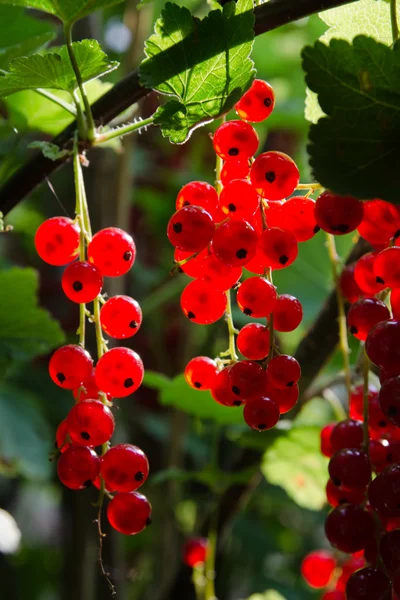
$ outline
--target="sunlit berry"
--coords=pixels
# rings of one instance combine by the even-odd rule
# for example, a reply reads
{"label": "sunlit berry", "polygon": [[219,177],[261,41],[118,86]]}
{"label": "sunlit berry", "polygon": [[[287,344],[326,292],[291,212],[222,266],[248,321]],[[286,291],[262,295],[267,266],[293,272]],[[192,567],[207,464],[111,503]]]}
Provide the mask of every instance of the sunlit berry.
{"label": "sunlit berry", "polygon": [[273,311],[276,304],[276,300],[277,296],[275,287],[266,279],[261,277],[252,277],[245,280],[241,285],[237,294],[237,302],[240,309],[243,313],[254,318],[258,318],[265,317]]}
{"label": "sunlit berry", "polygon": [[258,137],[256,132],[251,125],[239,120],[232,120],[224,123],[218,127],[213,137],[213,143],[216,154],[225,160],[234,159],[238,159],[242,160],[251,158],[257,150],[258,146]]}
{"label": "sunlit berry", "polygon": [[260,397],[260,398],[249,400],[245,405],[243,414],[245,422],[253,429],[257,431],[265,431],[275,426],[279,419],[280,413],[278,405],[271,399],[267,397]]}
{"label": "sunlit berry", "polygon": [[139,533],[151,523],[152,508],[147,498],[138,492],[120,492],[110,501],[107,507],[107,516],[111,526],[119,532],[126,535],[134,535]]}
{"label": "sunlit berry", "polygon": [[173,215],[168,223],[167,232],[168,238],[172,245],[184,251],[197,252],[203,250],[209,243],[213,237],[215,226],[210,213],[200,207],[189,205],[182,208]]}
{"label": "sunlit berry", "polygon": [[47,263],[56,266],[60,266],[65,265],[77,258],[79,251],[79,226],[69,218],[65,217],[54,217],[47,220],[41,224],[36,232],[34,241],[37,252],[41,259]]}
{"label": "sunlit berry", "polygon": [[214,187],[208,183],[201,181],[192,181],[182,187],[182,188],[178,194],[176,201],[176,209],[177,211],[183,207],[189,205],[201,207],[209,213],[214,218],[219,214],[218,195]]}
{"label": "sunlit berry", "polygon": [[235,179],[225,185],[220,194],[219,202],[223,213],[233,219],[243,220],[244,219],[251,219],[259,207],[259,198],[254,186],[247,180]]}
{"label": "sunlit berry", "polygon": [[109,298],[102,307],[100,313],[100,320],[103,330],[111,337],[118,339],[123,339],[134,336],[140,328],[142,321],[142,312],[139,303],[130,296],[120,295]]}
{"label": "sunlit berry", "polygon": [[239,351],[247,358],[251,360],[262,360],[268,356],[270,348],[270,333],[269,328],[264,325],[257,323],[249,323],[240,330],[237,339],[237,346]]}
{"label": "sunlit berry", "polygon": [[94,399],[90,399],[79,402],[72,407],[67,418],[67,424],[68,430],[72,443],[92,447],[99,446],[109,441],[114,432],[115,424],[114,418],[111,410],[100,401]]}
{"label": "sunlit berry", "polygon": [[273,111],[275,100],[274,92],[272,86],[265,81],[256,78],[252,83],[251,87],[244,94],[235,106],[236,111],[240,118],[246,121],[255,122],[260,122],[268,118]]}
{"label": "sunlit berry", "polygon": [[267,376],[266,372],[257,362],[246,360],[242,361],[239,361],[232,365],[229,372],[229,377],[232,394],[240,400],[248,400],[259,397],[264,395],[267,384]]}
{"label": "sunlit berry", "polygon": [[277,301],[273,313],[273,323],[275,331],[284,332],[294,331],[301,323],[303,316],[303,312],[302,305],[298,299],[291,295],[287,294],[282,294],[277,297]]}
{"label": "sunlit berry", "polygon": [[54,383],[60,387],[72,390],[79,387],[91,374],[93,366],[93,362],[88,352],[78,345],[66,345],[56,350],[51,357],[49,364],[49,374]]}
{"label": "sunlit berry", "polygon": [[269,361],[267,370],[269,382],[275,387],[279,389],[284,389],[288,387],[292,387],[299,381],[301,374],[301,369],[297,360],[291,356],[282,354],[274,357]]}
{"label": "sunlit berry", "polygon": [[202,391],[211,389],[213,387],[218,370],[216,362],[210,358],[205,356],[199,356],[190,360],[185,369],[184,374],[185,379],[188,384],[195,389]]}
{"label": "sunlit berry", "polygon": [[181,295],[181,308],[185,315],[194,323],[205,325],[213,323],[220,319],[225,314],[227,299],[225,292],[217,290],[207,283],[200,280],[193,280],[186,286]]}
{"label": "sunlit berry", "polygon": [[317,550],[309,553],[303,560],[301,566],[301,573],[306,582],[312,587],[319,589],[323,588],[327,586],[336,567],[336,561],[332,553],[326,550]]}
{"label": "sunlit berry", "polygon": [[250,174],[251,181],[259,194],[264,198],[271,200],[280,200],[289,196],[294,192],[299,182],[299,171],[294,161],[287,155],[281,152],[270,151],[260,154],[253,163]]}
{"label": "sunlit berry", "polygon": [[136,257],[136,249],[135,244],[131,236],[126,232],[121,229],[114,227],[109,227],[98,231],[93,237],[88,247],[88,260],[98,268],[103,276],[114,277],[126,274],[132,266]]}
{"label": "sunlit berry", "polygon": [[119,444],[110,448],[101,459],[101,474],[104,479],[105,485],[108,491],[113,492],[129,492],[137,490],[147,479],[149,471],[149,465],[147,457],[141,449],[136,446],[129,444]]}
{"label": "sunlit berry", "polygon": [[103,355],[99,360],[96,366],[95,372],[96,382],[100,389],[116,398],[126,397],[136,391],[143,381],[144,369],[142,361],[139,355],[132,350],[124,347],[117,347],[110,350]]}
{"label": "sunlit berry", "polygon": [[385,287],[396,288],[400,288],[400,246],[394,246],[385,249],[377,254],[374,262],[373,269],[377,283],[384,285]]}
{"label": "sunlit berry", "polygon": [[92,301],[98,296],[102,289],[103,283],[103,278],[98,268],[86,261],[78,261],[67,266],[64,271],[61,282],[63,291],[68,298],[74,302],[79,303],[87,303]]}
{"label": "sunlit berry", "polygon": [[298,253],[298,245],[295,236],[289,231],[277,228],[265,229],[261,235],[258,244],[258,248],[265,262],[265,265],[274,269],[282,269],[291,265],[297,257]]}
{"label": "sunlit berry", "polygon": [[185,564],[193,568],[201,564],[205,563],[207,557],[208,547],[208,542],[207,538],[191,538],[184,544],[183,548],[182,557]]}
{"label": "sunlit berry", "polygon": [[217,227],[212,242],[212,248],[215,256],[225,264],[229,266],[244,266],[255,256],[257,244],[258,235],[253,227],[247,221],[240,221],[230,220]]}
{"label": "sunlit berry", "polygon": [[60,481],[68,488],[76,490],[83,489],[91,484],[99,474],[100,468],[100,460],[96,453],[92,449],[85,446],[72,446],[62,453],[58,461],[57,470]]}
{"label": "sunlit berry", "polygon": [[250,171],[250,166],[248,160],[232,160],[225,161],[220,174],[221,183],[225,186],[226,184],[235,179],[247,179],[249,175]]}

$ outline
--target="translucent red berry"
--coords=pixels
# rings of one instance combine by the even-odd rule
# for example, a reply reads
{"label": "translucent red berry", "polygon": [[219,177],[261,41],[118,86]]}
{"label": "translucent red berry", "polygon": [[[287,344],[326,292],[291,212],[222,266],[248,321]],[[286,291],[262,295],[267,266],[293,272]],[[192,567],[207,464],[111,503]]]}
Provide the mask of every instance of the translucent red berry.
{"label": "translucent red berry", "polygon": [[258,137],[256,132],[252,126],[240,120],[232,120],[224,123],[216,129],[213,139],[214,150],[218,156],[225,160],[234,159],[238,159],[242,160],[251,158],[256,152],[258,147]]}
{"label": "translucent red berry", "polygon": [[282,269],[291,265],[297,257],[298,253],[298,245],[294,234],[286,230],[275,228],[265,229],[261,235],[258,244],[258,248],[265,262],[265,265],[274,269]]}
{"label": "translucent red berry", "polygon": [[90,377],[93,366],[93,362],[88,352],[78,345],[66,345],[56,350],[52,356],[49,363],[49,374],[54,383],[60,387],[72,390],[79,387],[83,382]]}
{"label": "translucent red berry", "polygon": [[134,336],[140,328],[142,321],[142,312],[138,302],[129,296],[120,295],[109,298],[102,307],[100,313],[100,320],[103,330],[111,337],[118,339],[123,339]]}
{"label": "translucent red berry", "polygon": [[205,325],[213,323],[222,317],[226,309],[226,304],[227,300],[225,292],[215,289],[209,284],[200,280],[194,280],[186,286],[181,295],[181,307],[185,315],[194,323]]}
{"label": "translucent red berry", "polygon": [[280,413],[278,405],[271,399],[267,397],[260,397],[260,398],[249,400],[245,405],[243,414],[245,422],[253,429],[260,431],[264,431],[270,429],[275,426],[279,419]]}
{"label": "translucent red berry", "polygon": [[119,532],[126,535],[134,535],[139,533],[151,523],[152,508],[147,498],[138,492],[120,492],[110,501],[107,507],[107,517],[112,527]]}
{"label": "translucent red berry", "polygon": [[79,402],[73,406],[68,415],[67,420],[67,424],[68,430],[72,443],[92,447],[99,446],[109,441],[114,432],[115,424],[114,418],[111,410],[100,401],[94,399],[90,399]]}
{"label": "translucent red berry", "polygon": [[331,434],[331,442],[334,452],[346,448],[350,448],[361,449],[363,442],[363,425],[361,421],[351,419],[347,419],[336,424]]}
{"label": "translucent red berry", "polygon": [[374,534],[374,520],[371,514],[358,505],[344,504],[337,507],[330,512],[326,520],[325,527],[325,533],[331,545],[342,552],[353,553],[364,549],[367,544]]}
{"label": "translucent red berry", "polygon": [[178,195],[176,201],[176,210],[178,210],[185,206],[191,205],[203,208],[205,210],[214,218],[218,215],[219,211],[218,200],[218,195],[214,187],[208,183],[201,181],[193,181],[183,186]]}
{"label": "translucent red berry", "polygon": [[282,294],[277,297],[277,301],[273,313],[273,322],[275,330],[281,332],[287,332],[295,330],[301,323],[303,316],[303,312],[302,305],[296,297],[288,294]]}
{"label": "translucent red berry", "polygon": [[400,427],[400,376],[396,376],[388,379],[383,383],[379,392],[379,402],[383,412],[396,426]]}
{"label": "translucent red berry", "polygon": [[336,561],[331,552],[324,550],[317,550],[309,553],[303,560],[301,566],[301,573],[306,582],[312,587],[319,589],[323,588],[327,586],[336,567]]}
{"label": "translucent red berry", "polygon": [[231,366],[229,373],[230,386],[233,396],[241,400],[249,400],[253,398],[262,396],[266,389],[267,381],[267,375],[265,370],[256,362],[246,360],[248,361],[240,361]]}
{"label": "translucent red berry", "polygon": [[364,212],[363,219],[358,227],[358,231],[362,237],[373,245],[388,244],[391,239],[396,236],[400,228],[400,207],[383,200],[375,199],[364,202]]}
{"label": "translucent red berry", "polygon": [[345,593],[339,590],[329,590],[331,591],[327,591],[322,595],[321,600],[346,600]]}
{"label": "translucent red berry", "polygon": [[233,394],[232,390],[231,381],[229,375],[231,367],[229,366],[221,370],[217,375],[212,386],[211,391],[212,396],[215,401],[222,405],[232,407],[236,406],[240,406],[243,402],[238,397]]}
{"label": "translucent red berry", "polygon": [[225,291],[235,286],[239,280],[242,274],[242,268],[235,266],[229,266],[220,261],[214,254],[210,254],[203,260],[199,269],[199,278],[216,289],[219,290]]}
{"label": "translucent red berry", "polygon": [[212,244],[213,251],[218,259],[228,266],[244,266],[255,256],[258,237],[258,235],[253,227],[247,221],[240,221],[230,220],[218,227],[215,232]]}
{"label": "translucent red berry", "polygon": [[69,218],[65,217],[54,217],[47,220],[41,224],[36,232],[34,241],[37,252],[41,259],[47,263],[56,266],[63,266],[74,260],[79,255],[79,230],[78,225]]}
{"label": "translucent red berry", "polygon": [[309,240],[318,232],[320,228],[317,224],[314,213],[315,207],[315,203],[312,199],[299,196],[294,196],[273,210],[273,203],[269,203],[269,208],[265,211],[267,223],[269,227],[276,227],[290,231],[295,237],[298,242],[304,242]]}
{"label": "translucent red berry", "polygon": [[190,360],[185,369],[184,374],[186,382],[193,388],[201,391],[210,389],[213,387],[218,370],[216,362],[210,358],[205,356],[199,356]]}
{"label": "translucent red berry", "polygon": [[191,538],[184,544],[183,549],[182,557],[185,564],[192,568],[198,565],[205,563],[207,557],[208,545],[208,540],[205,538]]}
{"label": "translucent red berry", "polygon": [[95,265],[100,271],[103,276],[115,277],[126,274],[132,266],[136,257],[136,248],[132,237],[120,228],[110,227],[98,231],[93,237],[88,247],[88,256],[89,262]]}
{"label": "translucent red berry", "polygon": [[[97,399],[99,394],[101,391],[98,387],[95,378],[95,371],[93,368],[89,377],[83,381],[81,385],[77,388],[73,390],[73,396],[78,402],[89,399]],[[112,398],[108,395],[107,395],[109,400]]]}
{"label": "translucent red berry", "polygon": [[76,490],[82,489],[91,485],[98,475],[100,471],[100,460],[96,453],[92,449],[85,446],[71,446],[59,457],[57,468],[58,476],[61,482],[68,488]]}
{"label": "translucent red berry", "polygon": [[66,267],[62,276],[61,282],[63,291],[68,298],[74,302],[79,303],[87,303],[92,301],[100,294],[103,284],[103,278],[98,268],[86,261],[80,261],[73,263]]}
{"label": "translucent red berry", "polygon": [[347,448],[337,451],[330,460],[329,465],[329,474],[332,481],[337,487],[343,487],[349,489],[365,489],[370,481],[371,475],[371,466],[367,454],[359,450],[351,448]]}
{"label": "translucent red berry", "polygon": [[256,78],[249,89],[241,98],[235,106],[236,111],[240,118],[246,121],[255,122],[260,122],[268,118],[273,111],[275,100],[274,92],[272,86],[265,81]]}
{"label": "translucent red berry", "polygon": [[355,266],[354,274],[355,282],[363,292],[372,295],[376,294],[383,290],[385,286],[377,282],[374,272],[374,265],[377,253],[367,253],[358,260]]}
{"label": "translucent red berry", "polygon": [[240,220],[245,219],[251,219],[259,207],[259,198],[255,189],[248,180],[235,179],[225,185],[221,192],[219,200],[221,209],[225,216]]}
{"label": "translucent red berry", "polygon": [[254,318],[258,318],[265,317],[273,311],[276,303],[277,296],[275,287],[266,279],[261,277],[252,277],[245,280],[241,285],[237,294],[237,302],[240,309],[243,313]]}
{"label": "translucent red berry", "polygon": [[67,419],[64,419],[58,426],[56,432],[56,448],[60,450],[63,454],[70,446],[68,439],[68,430]]}
{"label": "translucent red berry", "polygon": [[391,600],[392,596],[390,582],[386,575],[380,570],[370,567],[366,567],[352,574],[349,579],[346,586],[346,600],[365,600],[369,599],[378,600]]}
{"label": "translucent red berry", "polygon": [[136,446],[129,444],[118,444],[109,449],[102,458],[101,463],[101,474],[104,479],[107,490],[111,492],[129,492],[137,490],[147,479],[149,471],[149,465],[147,457],[141,449]]}
{"label": "translucent red berry", "polygon": [[139,355],[132,350],[124,347],[116,347],[105,353],[99,360],[96,366],[95,373],[96,380],[98,387],[113,397],[118,398],[126,397],[136,391],[143,381],[144,369],[142,361]]}
{"label": "translucent red berry", "polygon": [[[196,278],[200,276],[201,271],[204,260],[209,256],[208,247],[201,251],[197,254],[190,252],[185,251],[175,248],[174,253],[174,261],[177,263],[183,262],[184,263],[178,266],[179,270],[184,273],[190,277],[195,277]],[[185,260],[189,258],[191,260]]]}
{"label": "translucent red berry", "polygon": [[171,218],[168,224],[167,231],[168,238],[172,245],[184,251],[197,252],[202,250],[206,247],[213,237],[215,226],[211,215],[205,210],[196,206],[188,205],[176,212]]}
{"label": "translucent red berry", "polygon": [[249,160],[232,160],[225,161],[220,174],[221,183],[225,186],[229,182],[235,179],[244,179],[248,178],[250,171]]}
{"label": "translucent red berry", "polygon": [[400,287],[400,246],[392,246],[378,253],[374,262],[373,269],[377,283],[384,285],[385,287],[396,288]]}
{"label": "translucent red berry", "polygon": [[299,396],[299,387],[296,382],[293,386],[287,387],[284,389],[274,387],[268,379],[266,395],[276,402],[279,408],[280,413],[284,414],[290,411],[296,404],[298,400]]}
{"label": "translucent red berry", "polygon": [[237,346],[239,351],[247,358],[251,360],[262,360],[268,356],[270,348],[270,332],[268,327],[258,323],[249,323],[240,330],[237,339]]}
{"label": "translucent red berry", "polygon": [[354,504],[363,504],[366,499],[365,489],[346,489],[342,487],[335,485],[330,478],[326,486],[326,492],[327,500],[330,505],[334,507],[347,503]]}
{"label": "translucent red berry", "polygon": [[329,233],[336,235],[342,235],[355,230],[360,224],[363,218],[363,203],[356,198],[349,196],[341,196],[325,190],[318,198],[315,205],[315,215],[316,221],[320,228]]}
{"label": "translucent red berry", "polygon": [[[362,384],[358,385],[359,386],[354,387],[351,393],[350,398],[349,414],[351,419],[363,421],[363,406],[364,388]],[[377,396],[377,389],[371,384],[369,384],[368,399],[370,405],[375,396]]]}
{"label": "translucent red berry", "polygon": [[296,188],[299,182],[299,171],[294,161],[287,155],[281,152],[270,151],[260,154],[253,163],[250,174],[251,181],[259,194],[264,198],[271,200],[280,200],[286,198],[292,194]]}
{"label": "translucent red berry", "polygon": [[400,374],[400,346],[399,342],[400,336],[400,321],[389,320],[380,322],[371,329],[366,340],[365,348],[368,356],[372,362],[381,368],[394,375]]}
{"label": "translucent red berry", "polygon": [[340,286],[342,294],[351,304],[356,301],[360,298],[364,296],[364,293],[357,283],[355,279],[355,264],[351,264],[344,267],[340,276]]}
{"label": "translucent red berry", "polygon": [[291,356],[282,354],[272,358],[268,364],[267,372],[270,383],[275,387],[279,389],[284,389],[288,387],[292,387],[299,381],[301,374],[301,369],[297,360]]}
{"label": "translucent red berry", "polygon": [[351,333],[359,340],[365,341],[370,330],[373,326],[382,321],[390,319],[390,313],[385,303],[375,298],[365,298],[354,303],[350,308],[348,314],[348,326]]}
{"label": "translucent red berry", "polygon": [[336,423],[331,423],[322,428],[320,435],[320,445],[321,453],[326,456],[330,458],[335,452],[332,446],[331,439],[332,430],[336,427]]}

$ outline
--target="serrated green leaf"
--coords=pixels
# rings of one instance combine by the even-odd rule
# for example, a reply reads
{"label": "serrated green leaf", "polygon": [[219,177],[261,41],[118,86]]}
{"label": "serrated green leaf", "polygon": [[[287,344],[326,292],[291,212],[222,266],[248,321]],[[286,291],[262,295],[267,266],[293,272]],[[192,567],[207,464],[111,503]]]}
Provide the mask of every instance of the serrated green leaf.
{"label": "serrated green leaf", "polygon": [[270,482],[283,488],[292,499],[300,506],[313,510],[320,510],[326,502],[325,488],[327,475],[327,467],[328,459],[320,454],[320,427],[300,426],[292,428],[285,436],[278,437],[263,455],[261,469],[266,479]]}
{"label": "serrated green leaf", "polygon": [[49,142],[40,141],[31,142],[28,146],[28,148],[36,149],[40,149],[45,157],[53,161],[57,161],[71,154],[71,152],[67,150],[61,150],[58,146],[54,144]]}
{"label": "serrated green leaf", "polygon": [[[69,59],[67,47],[62,46],[53,51],[15,59],[10,63],[8,72],[0,79],[0,97],[4,97],[22,90],[42,88],[62,90],[72,92],[77,88],[77,81]],[[102,76],[117,68],[119,63],[115,61],[110,61],[96,40],[84,40],[73,44],[75,56],[80,69],[83,83]]]}
{"label": "serrated green leaf", "polygon": [[10,62],[19,57],[26,56],[38,51],[43,48],[54,38],[54,33],[48,33],[37,36],[33,36],[22,42],[15,44],[4,49],[0,48],[0,70],[7,70]]}
{"label": "serrated green leaf", "polygon": [[97,10],[112,6],[122,2],[124,0],[36,0],[0,0],[0,4],[6,4],[21,7],[34,8],[54,15],[66,24],[70,24]]}
{"label": "serrated green leaf", "polygon": [[400,128],[400,42],[393,49],[364,36],[357,36],[352,45],[342,40],[331,40],[329,47],[319,41],[312,47],[306,47],[303,52],[303,65],[308,86],[317,94],[322,110],[328,115],[310,127],[310,143],[308,148],[314,176],[322,185],[338,193],[349,194],[362,198],[372,198],[379,197],[394,203],[400,202],[398,173],[400,166],[399,144]]}
{"label": "serrated green leaf", "polygon": [[145,46],[146,58],[140,66],[141,83],[173,98],[157,110],[154,122],[161,127],[163,134],[175,143],[184,143],[196,127],[210,121],[229,110],[249,86],[254,76],[253,62],[250,58],[254,35],[253,29],[254,19],[252,0],[238,0],[237,4],[231,2],[225,5],[222,10],[212,11],[202,20],[192,17],[188,9],[168,2],[155,26],[155,34],[150,37]]}
{"label": "serrated green leaf", "polygon": [[48,352],[64,342],[64,334],[57,321],[52,318],[48,312],[38,306],[37,292],[38,288],[38,274],[32,269],[14,268],[0,272],[0,356],[11,358],[17,360],[26,360]]}

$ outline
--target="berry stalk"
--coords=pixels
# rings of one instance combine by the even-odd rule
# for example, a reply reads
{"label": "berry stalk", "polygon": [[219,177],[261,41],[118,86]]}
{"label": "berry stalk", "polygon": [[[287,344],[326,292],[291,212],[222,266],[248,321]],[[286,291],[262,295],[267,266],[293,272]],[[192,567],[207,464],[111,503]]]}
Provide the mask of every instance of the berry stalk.
{"label": "berry stalk", "polygon": [[[75,211],[80,224],[79,243],[79,261],[85,261],[86,252],[85,251],[85,235],[83,225],[83,201],[81,179],[81,167],[77,139],[75,139],[73,151],[73,160],[74,176],[76,200],[76,204]],[[86,304],[82,303],[79,306],[79,312],[80,316],[79,323],[79,343],[84,349],[85,345],[86,321]]]}

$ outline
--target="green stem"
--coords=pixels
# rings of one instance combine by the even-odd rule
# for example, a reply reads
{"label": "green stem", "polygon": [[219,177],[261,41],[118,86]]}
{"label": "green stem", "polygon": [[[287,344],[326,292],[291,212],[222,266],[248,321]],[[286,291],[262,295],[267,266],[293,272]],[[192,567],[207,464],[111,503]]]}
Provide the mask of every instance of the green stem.
{"label": "green stem", "polygon": [[397,0],[390,0],[391,25],[392,31],[393,44],[395,44],[399,38],[399,29],[397,15]]}
{"label": "green stem", "polygon": [[327,233],[326,235],[328,252],[332,268],[333,277],[336,291],[338,310],[339,343],[342,354],[346,387],[349,401],[350,401],[351,389],[351,378],[350,361],[349,356],[350,352],[348,342],[347,326],[344,302],[340,286],[340,278],[338,266],[339,262],[339,258],[337,253],[334,236]]}
{"label": "green stem", "polygon": [[75,117],[77,117],[77,110],[74,105],[70,103],[65,101],[47,90],[39,88],[34,91],[40,95],[57,104],[70,113]]}
{"label": "green stem", "polygon": [[94,141],[93,140],[93,145],[99,145],[107,142],[111,140],[116,138],[121,137],[127,134],[132,133],[143,128],[154,124],[154,115],[148,118],[138,121],[124,125],[115,129],[110,130],[98,135]]}
{"label": "green stem", "polygon": [[228,352],[233,362],[234,361],[238,361],[238,356],[236,352],[235,333],[236,335],[237,331],[234,326],[233,320],[232,311],[231,297],[230,290],[227,290],[226,293],[227,300],[227,304],[225,314],[225,319],[227,323],[228,327],[229,339],[229,348]]}
{"label": "green stem", "polygon": [[80,103],[79,97],[76,90],[72,94],[76,110],[77,121],[79,136],[82,140],[86,139],[87,135],[87,130],[85,117]]}
{"label": "green stem", "polygon": [[[80,232],[79,249],[79,255],[80,261],[85,261],[85,242],[86,244],[83,222],[84,206],[81,181],[82,175],[77,141],[76,138],[74,142],[73,155],[74,179],[75,184],[76,204],[75,211],[79,219]],[[86,304],[79,304],[79,311],[80,316],[79,321],[79,344],[83,347],[85,347],[86,314]]]}
{"label": "green stem", "polygon": [[363,376],[363,416],[364,438],[364,449],[367,454],[369,453],[369,359],[365,350],[365,344],[364,346]]}
{"label": "green stem", "polygon": [[296,188],[298,190],[306,190],[308,189],[317,190],[322,188],[321,184],[317,183],[306,183],[302,184],[298,184]]}
{"label": "green stem", "polygon": [[66,24],[64,27],[64,32],[69,56],[71,63],[81,95],[85,109],[87,128],[87,134],[88,140],[92,142],[96,136],[96,130],[90,104],[86,92],[78,64],[73,50],[72,33],[72,24]]}
{"label": "green stem", "polygon": [[217,512],[213,515],[208,536],[208,543],[207,556],[205,566],[206,585],[205,586],[205,600],[216,600],[215,589],[215,565],[217,541]]}

